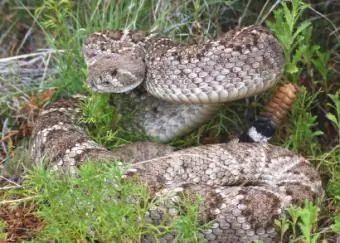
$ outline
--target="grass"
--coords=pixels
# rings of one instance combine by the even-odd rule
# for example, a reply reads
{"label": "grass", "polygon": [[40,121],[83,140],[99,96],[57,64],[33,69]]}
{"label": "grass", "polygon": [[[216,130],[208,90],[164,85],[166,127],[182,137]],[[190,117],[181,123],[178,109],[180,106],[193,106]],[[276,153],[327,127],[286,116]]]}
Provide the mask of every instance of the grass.
{"label": "grass", "polygon": [[[170,220],[165,216],[158,225],[150,224],[145,216],[148,212],[162,204],[163,198],[152,198],[147,186],[139,183],[137,178],[123,179],[121,174],[125,169],[115,165],[96,161],[96,163],[88,162],[79,169],[77,177],[46,170],[43,165],[36,166],[28,174],[21,188],[8,193],[20,198],[25,201],[31,202],[40,208],[35,214],[38,220],[43,219],[44,227],[40,227],[40,231],[34,239],[44,242],[52,239],[64,242],[80,241],[101,242],[108,242],[114,239],[118,242],[139,242],[146,235],[158,238],[165,235],[175,233],[181,242],[191,239],[200,239],[202,230],[205,226],[199,225],[198,212],[200,200],[192,198],[192,200],[186,199],[174,206],[187,214],[180,214]],[[12,203],[19,203],[13,199]]]}
{"label": "grass", "polygon": [[[174,232],[178,232],[178,234],[190,239],[195,231],[185,232],[181,232],[182,228],[177,227],[177,224],[181,224],[184,220],[180,217],[172,221],[173,225],[165,218],[162,223],[156,226],[148,222],[145,217],[149,209],[157,207],[158,201],[152,200],[148,188],[144,185],[138,184],[136,178],[127,180],[122,178],[122,168],[118,168],[117,165],[107,164],[103,162],[99,164],[88,163],[81,167],[78,178],[61,176],[56,173],[47,172],[43,167],[34,168],[36,171],[31,174],[26,187],[35,190],[31,193],[36,197],[35,202],[41,206],[37,215],[44,218],[47,225],[40,234],[38,240],[47,241],[53,238],[59,241],[74,241],[76,240],[92,242],[98,240],[102,242],[107,242],[114,239],[120,242],[134,241],[139,242],[144,235],[150,235],[157,237]],[[197,203],[184,205],[188,210],[193,211],[192,214],[197,215]],[[188,217],[185,219],[190,221],[189,225],[197,225],[196,219]],[[37,185],[41,186],[39,189]]]}
{"label": "grass", "polygon": [[[292,82],[304,86],[295,103],[289,116],[271,142],[298,152],[310,159],[322,176],[326,193],[325,202],[314,205],[307,202],[303,207],[289,208],[287,218],[277,222],[283,241],[308,242],[325,239],[340,231],[339,165],[340,145],[339,55],[340,39],[338,30],[340,5],[334,0],[332,9],[321,1],[314,1],[310,5],[298,0],[286,1],[236,1],[202,0],[178,1],[143,0],[125,1],[70,1],[41,0],[31,1],[17,0],[4,2],[0,7],[0,29],[1,33],[0,44],[11,43],[3,49],[11,56],[30,51],[30,33],[37,33],[51,49],[63,51],[52,55],[46,66],[58,67],[58,75],[47,75],[29,86],[21,83],[20,77],[0,77],[0,83],[10,84],[6,94],[1,93],[0,100],[1,152],[0,152],[3,186],[19,186],[0,191],[2,202],[12,200],[11,205],[18,210],[30,208],[30,203],[37,205],[36,216],[44,221],[44,228],[33,236],[38,240],[57,239],[61,241],[71,241],[75,239],[107,241],[114,238],[118,241],[137,240],[145,233],[157,235],[175,231],[179,242],[194,240],[200,242],[200,233],[205,226],[199,226],[197,216],[199,202],[192,204],[192,199],[188,198],[184,213],[172,223],[166,222],[158,226],[147,224],[142,217],[153,204],[146,187],[130,181],[122,181],[120,177],[122,171],[117,167],[103,163],[89,164],[81,168],[79,178],[62,177],[30,164],[27,148],[29,127],[39,109],[53,100],[80,92],[89,96],[82,108],[86,115],[83,121],[87,126],[89,134],[97,141],[110,148],[145,138],[142,134],[129,134],[122,126],[124,119],[118,109],[110,106],[111,96],[92,93],[85,85],[87,72],[81,52],[81,45],[87,35],[98,30],[127,27],[160,32],[180,42],[190,43],[201,40],[205,36],[211,38],[228,29],[249,24],[264,23],[272,30],[284,48],[285,72],[281,82]],[[265,94],[226,106],[208,123],[184,138],[175,139],[171,144],[179,148],[210,142],[225,141],[245,130],[260,112],[269,95]],[[144,201],[139,205],[126,203],[128,192]],[[10,237],[6,221],[0,222],[0,237]],[[116,222],[110,218],[124,219],[125,227],[117,227]],[[55,93],[37,94],[51,88],[55,89]],[[115,198],[114,203],[108,203],[109,198]],[[136,225],[139,218],[143,223]]]}

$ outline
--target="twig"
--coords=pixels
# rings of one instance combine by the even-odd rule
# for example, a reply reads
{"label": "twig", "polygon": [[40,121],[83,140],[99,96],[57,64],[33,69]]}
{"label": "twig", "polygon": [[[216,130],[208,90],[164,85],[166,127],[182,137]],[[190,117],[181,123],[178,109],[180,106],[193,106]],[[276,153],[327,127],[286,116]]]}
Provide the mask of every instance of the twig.
{"label": "twig", "polygon": [[5,200],[0,202],[0,205],[8,204],[13,203],[18,203],[22,202],[29,201],[35,198],[36,197],[27,197],[25,198],[18,199],[12,200]]}
{"label": "twig", "polygon": [[0,175],[0,178],[6,180],[8,182],[17,186],[21,186],[21,185],[15,182],[10,180],[5,177]]}
{"label": "twig", "polygon": [[259,14],[257,19],[256,20],[255,24],[258,24],[259,20],[263,14],[269,2],[269,0],[267,0],[263,6]]}
{"label": "twig", "polygon": [[[48,71],[48,67],[50,62],[51,57],[51,53],[49,53],[45,64],[45,69],[41,78],[42,81],[44,81]],[[41,87],[42,82],[40,85]]]}
{"label": "twig", "polygon": [[258,24],[259,25],[261,25],[269,15],[276,7],[281,1],[282,0],[277,0],[272,6],[267,13],[266,13]]}
{"label": "twig", "polygon": [[1,142],[5,141],[9,139],[13,136],[19,134],[20,131],[18,130],[13,130],[11,131],[7,134],[1,137],[0,142]]}
{"label": "twig", "polygon": [[46,55],[52,53],[62,53],[66,50],[46,49],[46,51],[44,51],[32,53],[25,54],[14,56],[4,58],[0,58],[0,63],[10,62],[10,61],[14,60],[27,58],[32,57],[43,55]]}
{"label": "twig", "polygon": [[248,0],[247,4],[242,14],[238,20],[238,27],[240,27],[245,16],[247,12],[251,2],[251,0]]}
{"label": "twig", "polygon": [[[334,31],[332,32],[336,33],[337,27],[328,17],[317,10],[310,6],[309,7],[310,11],[311,10],[322,17],[329,22],[329,24],[333,27]],[[340,38],[338,35],[337,35],[334,36],[338,39]]]}
{"label": "twig", "polygon": [[25,34],[25,35],[21,42],[19,47],[18,48],[16,52],[16,54],[20,53],[20,51],[24,45],[29,36],[31,35],[34,23],[33,21],[33,25],[29,28]]}
{"label": "twig", "polygon": [[5,187],[1,187],[0,190],[4,190],[15,189],[22,188],[22,186],[3,186]]}

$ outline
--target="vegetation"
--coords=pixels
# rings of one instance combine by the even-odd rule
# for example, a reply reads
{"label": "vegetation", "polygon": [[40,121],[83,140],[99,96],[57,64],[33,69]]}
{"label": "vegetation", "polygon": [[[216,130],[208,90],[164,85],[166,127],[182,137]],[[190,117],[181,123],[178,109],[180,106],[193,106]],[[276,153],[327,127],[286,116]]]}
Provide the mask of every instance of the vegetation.
{"label": "vegetation", "polygon": [[[157,202],[150,200],[146,186],[120,178],[124,168],[104,163],[89,163],[81,168],[79,177],[60,176],[41,167],[31,165],[28,155],[28,141],[32,122],[38,111],[47,104],[62,97],[80,93],[89,96],[82,107],[87,115],[83,121],[87,126],[89,133],[97,141],[111,148],[140,139],[146,139],[144,135],[127,133],[122,126],[122,118],[118,108],[110,106],[111,96],[93,94],[85,85],[87,72],[81,52],[82,42],[88,34],[100,30],[127,27],[160,32],[180,42],[193,42],[202,40],[204,36],[212,38],[231,28],[251,24],[265,24],[272,30],[284,48],[285,70],[281,83],[291,82],[304,86],[289,116],[277,133],[272,142],[298,152],[310,159],[322,176],[326,193],[324,200],[314,205],[308,202],[301,207],[292,207],[287,210],[287,218],[276,221],[283,242],[313,242],[334,237],[340,230],[340,172],[339,168],[340,148],[339,50],[340,46],[339,23],[340,4],[335,1],[292,1],[199,0],[179,1],[143,0],[123,1],[79,0],[42,0],[28,1],[24,0],[8,1],[0,2],[0,55],[4,57],[33,52],[38,48],[46,48],[37,57],[43,56],[41,76],[26,79],[19,75],[6,75],[0,72],[0,160],[1,178],[0,239],[13,240],[27,239],[71,241],[77,239],[83,241],[126,241],[139,240],[144,233],[157,236],[172,232],[177,232],[179,242],[200,241],[200,233],[206,226],[200,226],[197,213],[200,200],[184,200],[182,207],[183,213],[172,222],[166,221],[158,226],[148,224],[142,215]],[[237,102],[222,108],[215,118],[186,137],[175,140],[171,144],[180,148],[210,142],[224,141],[239,134],[249,126],[258,114],[269,96],[266,94]],[[7,59],[0,59],[0,70],[10,70]],[[138,197],[141,203],[127,204],[130,197]],[[22,61],[32,60],[25,57]]]}

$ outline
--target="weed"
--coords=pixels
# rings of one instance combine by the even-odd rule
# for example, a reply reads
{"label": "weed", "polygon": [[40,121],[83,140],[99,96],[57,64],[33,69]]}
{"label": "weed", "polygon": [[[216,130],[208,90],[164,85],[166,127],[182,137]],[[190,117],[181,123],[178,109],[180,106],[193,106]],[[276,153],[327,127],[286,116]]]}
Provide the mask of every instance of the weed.
{"label": "weed", "polygon": [[[334,170],[336,171],[332,171],[328,174],[334,175],[329,179],[329,182],[327,188],[327,192],[328,194],[334,201],[335,206],[338,207],[340,206],[340,173],[339,169]],[[333,169],[333,167],[338,168],[339,159],[340,153],[340,147],[338,146],[333,150],[332,150],[330,154],[334,156],[333,157],[332,160],[327,160],[328,164],[325,164],[324,167],[328,166],[328,169]]]}
{"label": "weed", "polygon": [[339,234],[340,232],[340,214],[339,214],[335,217],[335,221],[333,225],[332,224],[332,229],[335,233]]}
{"label": "weed", "polygon": [[267,24],[275,34],[278,39],[283,47],[285,60],[285,70],[287,78],[293,77],[295,82],[298,75],[298,73],[301,69],[298,68],[298,62],[302,61],[302,57],[310,47],[309,43],[308,43],[311,31],[311,24],[308,20],[301,23],[298,22],[300,18],[303,13],[309,6],[302,1],[296,0],[291,0],[291,9],[288,7],[286,2],[282,2],[281,7],[274,11],[275,22],[267,21]]}
{"label": "weed", "polygon": [[173,222],[174,228],[177,233],[176,238],[177,242],[200,242],[204,240],[203,237],[202,232],[209,229],[213,222],[209,222],[202,225],[199,224],[200,220],[197,212],[199,212],[199,208],[203,201],[201,198],[197,198],[194,194],[190,196],[184,196],[178,206],[180,213],[179,217],[175,218]]}
{"label": "weed", "polygon": [[4,221],[0,221],[0,240],[1,240],[5,241],[7,238],[5,231],[4,232],[5,227],[5,223]]}
{"label": "weed", "polygon": [[81,122],[87,125],[89,132],[90,136],[92,136],[98,142],[103,144],[107,146],[110,141],[116,137],[112,132],[116,128],[120,118],[119,114],[115,114],[113,107],[109,106],[110,100],[109,95],[102,95],[104,94],[99,95],[93,94],[85,101],[81,107],[85,115],[80,121]]}
{"label": "weed", "polygon": [[198,225],[197,213],[201,200],[184,201],[180,205],[184,212],[171,223],[166,220],[158,225],[154,225],[148,222],[145,216],[150,208],[154,208],[158,200],[152,200],[147,187],[139,182],[138,178],[122,179],[124,168],[117,165],[107,163],[102,161],[94,163],[90,162],[84,164],[78,171],[76,177],[47,170],[41,166],[37,166],[28,174],[23,186],[25,190],[16,191],[17,196],[22,192],[22,197],[32,199],[38,207],[35,214],[44,222],[45,226],[37,236],[38,240],[44,241],[55,240],[68,242],[76,240],[93,242],[97,240],[105,242],[114,240],[119,242],[136,241],[147,235],[158,238],[163,235],[172,232],[177,232],[181,240],[198,238],[203,228]]}
{"label": "weed", "polygon": [[[84,115],[80,122],[87,126],[88,133],[95,141],[100,143],[109,148],[113,148],[135,141],[140,141],[150,139],[148,136],[143,133],[137,131],[132,133],[127,130],[135,113],[134,109],[129,105],[129,101],[119,96],[113,97],[109,95],[99,94],[92,93],[81,105]],[[109,105],[113,103],[115,105]]]}
{"label": "weed", "polygon": [[298,151],[304,154],[315,155],[320,152],[320,146],[317,140],[317,137],[323,135],[322,131],[316,129],[317,124],[316,117],[310,111],[313,107],[316,98],[316,94],[309,94],[305,89],[299,93],[295,102],[292,108],[289,121],[291,121],[290,125],[287,129],[288,136],[284,142],[284,146],[291,149]]}
{"label": "weed", "polygon": [[327,104],[334,110],[334,114],[330,112],[326,114],[326,117],[335,125],[336,129],[338,132],[338,144],[340,144],[340,90],[339,90],[334,94],[328,94],[332,102]]}
{"label": "weed", "polygon": [[275,222],[276,226],[280,229],[281,235],[281,242],[286,242],[284,237],[286,232],[290,229],[292,230],[292,234],[290,236],[290,242],[295,242],[300,240],[307,243],[316,243],[320,236],[320,233],[316,233],[317,229],[317,224],[319,216],[320,208],[308,201],[305,201],[304,206],[302,207],[291,206],[286,210],[290,219],[286,218],[276,219]]}

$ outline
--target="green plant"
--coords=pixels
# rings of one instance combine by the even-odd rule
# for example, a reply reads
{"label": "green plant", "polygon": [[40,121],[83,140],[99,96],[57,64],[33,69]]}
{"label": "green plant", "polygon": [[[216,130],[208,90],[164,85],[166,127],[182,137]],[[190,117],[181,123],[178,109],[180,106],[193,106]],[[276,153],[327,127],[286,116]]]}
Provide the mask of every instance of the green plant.
{"label": "green plant", "polygon": [[200,225],[200,221],[198,213],[199,212],[199,208],[203,201],[201,198],[197,198],[194,194],[190,196],[184,196],[181,201],[177,206],[179,212],[180,212],[179,216],[175,218],[173,223],[175,231],[178,233],[176,240],[178,242],[199,242],[204,241],[202,232],[209,229],[213,222],[209,222],[202,225]]}
{"label": "green plant", "polygon": [[286,210],[288,214],[289,218],[283,218],[275,220],[275,225],[279,228],[281,237],[281,242],[285,242],[285,235],[288,230],[292,230],[292,234],[289,238],[289,242],[296,242],[300,241],[308,243],[316,243],[320,236],[320,233],[317,233],[317,224],[319,216],[320,208],[312,203],[306,200],[303,207],[299,207],[293,206],[290,207]]}
{"label": "green plant", "polygon": [[108,165],[104,163],[89,163],[82,166],[77,177],[67,176],[62,176],[45,170],[39,166],[29,177],[25,184],[25,186],[34,190],[33,194],[37,195],[36,202],[39,206],[39,210],[37,213],[47,224],[39,237],[42,240],[56,239],[62,241],[85,240],[96,241],[94,240],[109,241],[116,238],[119,241],[125,241],[128,239],[139,239],[143,233],[158,234],[161,228],[150,226],[143,220],[147,207],[129,203],[129,199],[136,197],[140,201],[141,205],[148,205],[149,196],[146,187],[137,185],[132,181],[123,181],[121,178],[121,171],[118,167]]}
{"label": "green plant", "polygon": [[[339,207],[340,205],[340,171],[339,169],[335,169],[337,170],[331,172],[332,174],[332,176],[327,187],[327,191],[331,198],[333,198],[335,206]],[[335,152],[332,151],[335,157],[334,160],[333,164],[331,164],[332,168],[334,165],[334,167],[339,168],[339,162],[340,150],[340,146],[337,146],[334,151]]]}
{"label": "green plant", "polygon": [[[129,107],[129,101],[120,97],[112,97],[108,95],[91,93],[80,106],[81,109],[84,113],[84,117],[79,121],[87,126],[88,133],[96,142],[100,143],[109,148],[117,147],[126,144],[130,142],[139,140],[140,141],[148,138],[145,134],[137,132],[131,133],[126,130],[126,124],[129,124],[130,120],[134,114],[133,108]],[[114,106],[109,104],[114,103]]]}
{"label": "green plant", "polygon": [[5,241],[7,237],[6,238],[5,227],[5,222],[1,220],[0,221],[0,240],[1,240]]}
{"label": "green plant", "polygon": [[291,77],[295,82],[301,70],[298,67],[299,62],[303,61],[303,57],[308,51],[313,51],[317,47],[312,47],[312,50],[309,50],[311,46],[310,45],[311,25],[310,21],[306,20],[301,23],[299,21],[303,13],[308,7],[308,5],[302,1],[296,0],[291,0],[290,3],[291,8],[288,7],[286,1],[281,2],[281,8],[279,8],[274,11],[275,22],[267,21],[267,24],[270,28],[273,31],[283,47],[284,51],[285,63],[285,70],[287,78]]}
{"label": "green plant", "polygon": [[339,234],[340,232],[340,213],[337,213],[339,214],[335,216],[335,220],[333,221],[335,221],[333,225],[332,224],[332,229],[335,233]]}
{"label": "green plant", "polygon": [[280,242],[283,242],[285,234],[286,234],[287,230],[289,230],[290,226],[290,221],[285,218],[279,218],[281,219],[276,219],[274,222],[276,226],[277,227],[278,227],[280,234]]}
{"label": "green plant", "polygon": [[96,141],[105,145],[110,142],[115,138],[115,134],[111,131],[115,130],[120,119],[120,115],[116,113],[114,108],[109,105],[110,101],[110,96],[101,94],[102,95],[93,94],[83,102],[81,106],[80,106],[84,113],[84,117],[79,122],[86,124],[88,128],[89,133]]}
{"label": "green plant", "polygon": [[301,220],[298,224],[303,236],[303,240],[307,243],[317,242],[318,239],[320,235],[319,233],[316,233],[318,220],[320,209],[318,206],[314,205],[310,202],[306,201],[302,210],[300,210],[299,215]]}
{"label": "green plant", "polygon": [[138,178],[123,179],[122,174],[127,166],[97,161],[96,163],[90,162],[85,163],[77,172],[77,176],[59,173],[47,170],[42,166],[37,166],[27,177],[21,191],[15,190],[16,195],[22,194],[23,197],[33,201],[37,206],[36,215],[43,220],[46,225],[38,235],[37,240],[48,241],[52,239],[60,241],[101,241],[106,242],[114,240],[119,242],[140,241],[143,236],[148,235],[158,238],[166,233],[175,233],[179,240],[198,239],[204,227],[199,225],[198,210],[201,200],[195,200],[180,202],[181,214],[174,217],[173,221],[166,220],[168,216],[164,215],[164,221],[158,225],[154,225],[148,222],[145,217],[149,209],[156,206],[159,199],[152,199],[147,187],[139,182]]}
{"label": "green plant", "polygon": [[326,116],[335,126],[338,132],[338,144],[340,144],[340,92],[338,89],[335,94],[328,94],[329,98],[331,99],[332,103],[328,103],[329,107],[333,108],[334,112],[334,114],[330,112],[327,113]]}
{"label": "green plant", "polygon": [[[331,73],[331,68],[327,65],[331,57],[331,54],[327,52],[322,52],[319,45],[312,43],[312,32],[313,30],[311,21],[307,19],[302,21],[303,16],[307,9],[311,9],[311,6],[303,1],[297,0],[292,0],[290,1],[283,1],[281,4],[281,8],[276,9],[274,12],[274,17],[275,21],[267,21],[267,23],[270,28],[275,34],[282,46],[284,51],[285,65],[285,72],[284,79],[290,82],[297,82],[299,79],[303,71],[305,70],[309,76],[316,79],[315,83],[321,82],[328,90],[327,80]],[[315,76],[314,69],[320,74],[321,80],[318,81]]]}
{"label": "green plant", "polygon": [[324,133],[316,128],[317,125],[316,116],[309,111],[313,108],[315,99],[317,94],[309,94],[305,89],[299,93],[297,98],[292,108],[290,116],[290,120],[291,122],[287,130],[289,135],[284,143],[285,147],[301,152],[305,154],[314,155],[320,151],[320,145],[316,138]]}
{"label": "green plant", "polygon": [[327,90],[329,89],[329,85],[327,81],[329,78],[332,72],[331,68],[329,67],[329,63],[331,59],[331,53],[327,52],[323,52],[317,49],[316,47],[315,57],[311,60],[314,67],[320,75],[321,76],[321,80],[319,81],[315,80],[315,82],[319,83],[319,82],[325,86],[325,90]]}

